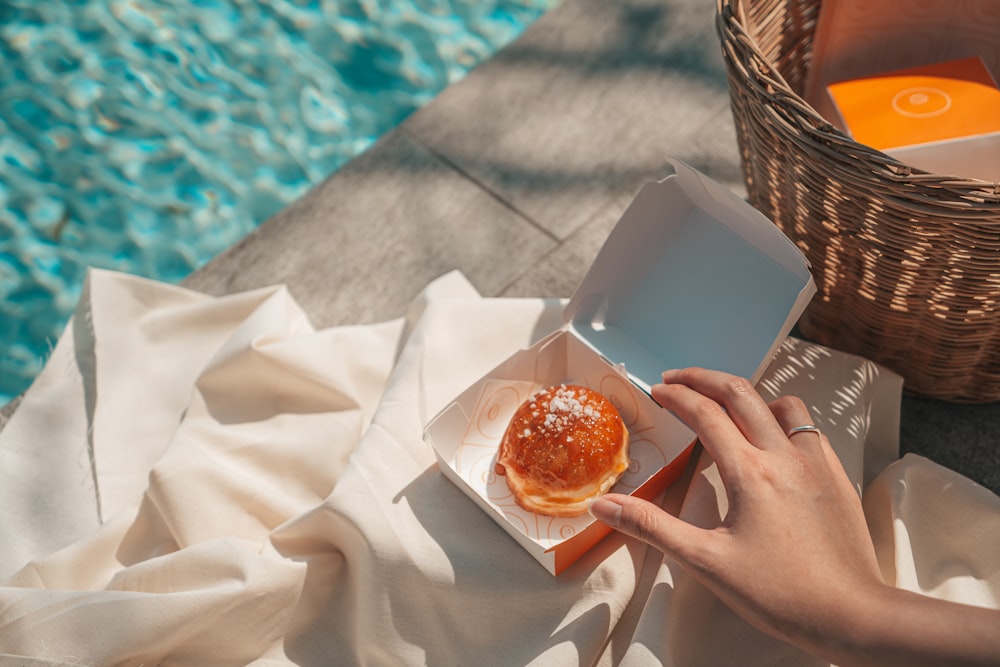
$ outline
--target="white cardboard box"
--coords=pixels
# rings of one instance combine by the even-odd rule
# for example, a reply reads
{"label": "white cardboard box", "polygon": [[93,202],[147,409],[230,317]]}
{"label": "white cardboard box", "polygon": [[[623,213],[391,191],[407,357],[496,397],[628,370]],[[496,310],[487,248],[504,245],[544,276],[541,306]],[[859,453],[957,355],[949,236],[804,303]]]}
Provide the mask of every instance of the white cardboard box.
{"label": "white cardboard box", "polygon": [[508,422],[519,404],[543,387],[563,383],[584,384],[604,393],[619,409],[630,432],[632,464],[612,490],[653,499],[683,472],[695,435],[672,414],[655,403],[648,393],[665,369],[698,365],[726,371],[756,380],[816,291],[805,257],[768,219],[728,190],[679,161],[672,161],[676,173],[641,189],[616,226],[565,309],[563,327],[507,359],[457,397],[427,424],[425,437],[435,451],[440,470],[550,572],[557,576],[611,530],[587,515],[570,519],[535,515],[517,506],[503,479],[494,473],[496,450]]}

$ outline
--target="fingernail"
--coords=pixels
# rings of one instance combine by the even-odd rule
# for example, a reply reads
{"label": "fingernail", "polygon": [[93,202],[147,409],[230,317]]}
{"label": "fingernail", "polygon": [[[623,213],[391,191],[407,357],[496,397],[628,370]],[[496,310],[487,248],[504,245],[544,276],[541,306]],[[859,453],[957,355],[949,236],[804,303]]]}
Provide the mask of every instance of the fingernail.
{"label": "fingernail", "polygon": [[592,517],[615,528],[620,525],[622,510],[622,505],[603,497],[599,497],[591,502],[588,507],[588,511]]}

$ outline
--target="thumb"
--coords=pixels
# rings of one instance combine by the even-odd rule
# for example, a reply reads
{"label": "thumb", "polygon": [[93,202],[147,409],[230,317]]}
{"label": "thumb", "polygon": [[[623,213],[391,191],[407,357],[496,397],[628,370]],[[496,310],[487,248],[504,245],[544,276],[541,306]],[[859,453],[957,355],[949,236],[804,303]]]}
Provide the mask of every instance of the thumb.
{"label": "thumb", "polygon": [[689,562],[694,553],[706,540],[709,532],[675,517],[653,503],[633,496],[611,493],[598,498],[591,503],[588,510],[593,517],[623,533],[640,540],[683,563]]}

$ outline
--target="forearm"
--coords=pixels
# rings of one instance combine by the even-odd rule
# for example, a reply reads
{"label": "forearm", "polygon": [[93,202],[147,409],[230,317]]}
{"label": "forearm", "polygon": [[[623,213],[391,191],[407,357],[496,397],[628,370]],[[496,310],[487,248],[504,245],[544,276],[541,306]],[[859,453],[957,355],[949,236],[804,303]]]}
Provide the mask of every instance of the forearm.
{"label": "forearm", "polygon": [[910,667],[937,665],[956,667],[979,665],[1000,665],[1000,611],[949,602],[886,586],[858,599],[841,618],[840,627],[824,637],[814,637],[814,650],[842,667],[891,667],[895,665]]}

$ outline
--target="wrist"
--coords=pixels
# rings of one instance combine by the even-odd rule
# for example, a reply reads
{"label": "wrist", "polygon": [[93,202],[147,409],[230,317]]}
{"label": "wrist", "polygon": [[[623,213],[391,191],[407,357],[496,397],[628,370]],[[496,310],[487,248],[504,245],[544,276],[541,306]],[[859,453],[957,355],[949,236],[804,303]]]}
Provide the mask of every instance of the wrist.
{"label": "wrist", "polygon": [[897,594],[903,592],[881,582],[874,581],[865,587],[835,586],[829,598],[815,600],[818,613],[800,618],[801,625],[792,641],[811,654],[819,656],[843,667],[851,667],[869,664],[881,664],[871,658],[879,652],[878,644],[886,642],[886,621],[892,622],[898,602]]}
{"label": "wrist", "polygon": [[879,583],[852,593],[832,619],[827,632],[819,632],[814,636],[813,652],[842,667],[874,667],[947,665],[951,667],[1000,664],[1000,635],[996,632],[1000,619],[1000,611],[950,602]]}
{"label": "wrist", "polygon": [[899,602],[898,594],[903,592],[887,584],[876,582],[861,591],[852,591],[849,602],[842,605],[836,621],[832,624],[830,635],[825,638],[827,654],[833,663],[846,667],[881,663],[875,658],[881,653],[885,643],[890,640],[885,633],[893,629],[886,624],[893,623]]}

